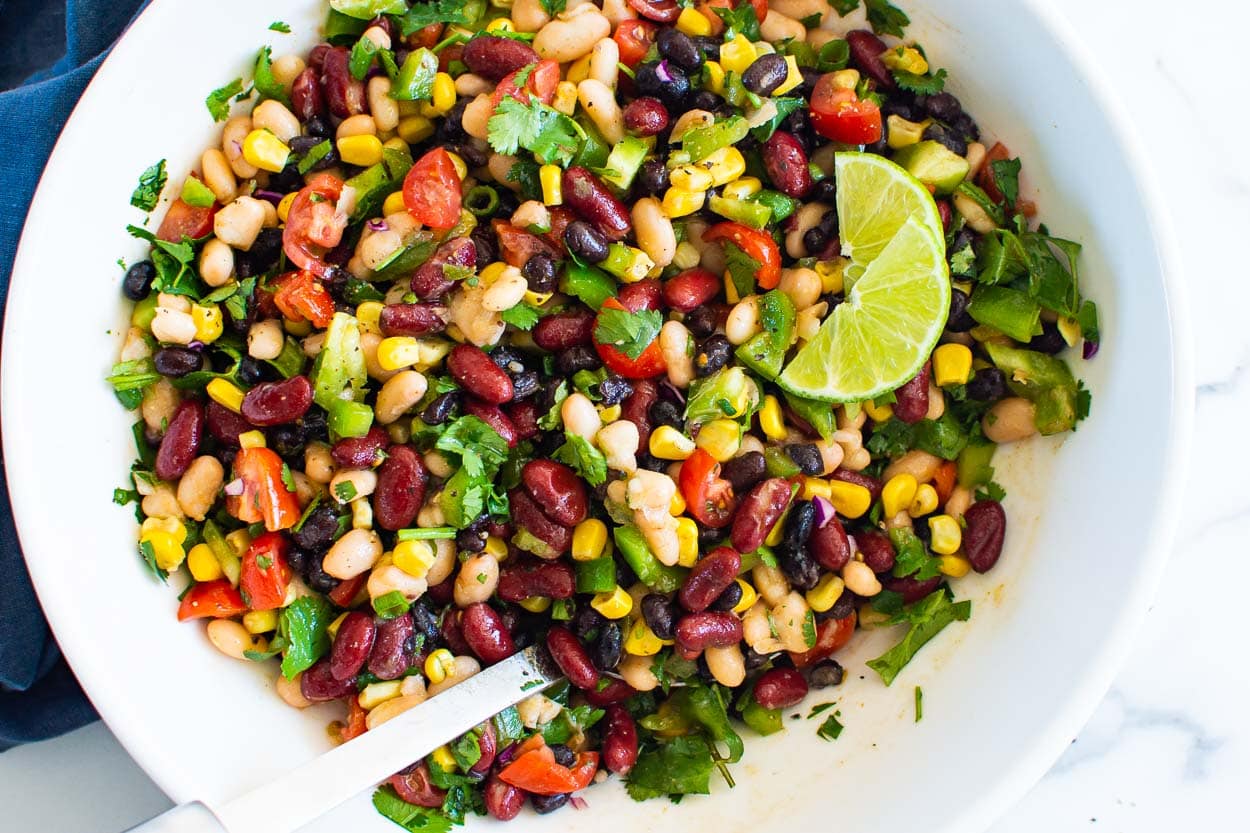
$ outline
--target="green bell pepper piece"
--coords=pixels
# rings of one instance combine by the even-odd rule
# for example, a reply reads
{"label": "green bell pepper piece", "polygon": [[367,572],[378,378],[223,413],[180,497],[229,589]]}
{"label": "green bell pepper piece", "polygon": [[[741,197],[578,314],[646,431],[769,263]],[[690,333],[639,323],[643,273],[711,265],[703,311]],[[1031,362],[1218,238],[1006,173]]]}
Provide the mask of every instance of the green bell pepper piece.
{"label": "green bell pepper piece", "polygon": [[158,293],[154,292],[134,304],[130,321],[132,326],[136,327],[146,332],[150,332],[150,326],[155,317],[158,304]]}
{"label": "green bell pepper piece", "polygon": [[1020,342],[1029,342],[1033,336],[1041,333],[1039,304],[1022,291],[1008,287],[980,284],[974,290],[968,308],[969,315],[979,323],[992,327]]}
{"label": "green bell pepper piece", "polygon": [[960,486],[971,490],[992,480],[994,471],[991,464],[992,458],[997,447],[995,443],[981,439],[969,442],[960,453],[957,462],[957,481]]}
{"label": "green bell pepper piece", "polygon": [[616,566],[612,557],[608,556],[586,561],[579,561],[574,563],[576,579],[576,593],[605,593],[613,591],[616,586]]}
{"label": "green bell pepper piece", "polygon": [[766,227],[772,215],[771,209],[762,202],[728,198],[714,195],[708,199],[708,207],[714,212],[728,219],[756,229],[762,229]]}
{"label": "green bell pepper piece", "polygon": [[1006,375],[1009,388],[1015,393],[1032,401],[1036,407],[1035,423],[1040,433],[1048,435],[1070,430],[1077,422],[1077,382],[1066,362],[1061,359],[1035,351],[988,343],[985,347],[995,365]]}
{"label": "green bell pepper piece", "polygon": [[678,590],[684,581],[686,570],[662,564],[650,550],[641,531],[634,525],[617,526],[613,533],[615,544],[626,562],[642,582],[657,592],[666,593]]}
{"label": "green bell pepper piece", "polygon": [[585,135],[580,148],[574,157],[572,164],[593,169],[601,169],[605,166],[612,149],[592,122],[582,113],[574,120],[582,129]]}
{"label": "green bell pepper piece", "polygon": [[783,729],[781,709],[768,709],[759,704],[752,694],[748,696],[746,701],[741,710],[741,716],[744,723],[759,734],[767,736]]}
{"label": "green bell pepper piece", "polygon": [[774,446],[767,446],[764,452],[767,472],[770,477],[790,478],[799,475],[801,471],[798,465],[781,448]]}
{"label": "green bell pepper piece", "polygon": [[327,421],[331,433],[339,437],[364,437],[372,426],[374,415],[372,408],[367,404],[341,399],[331,404],[327,411],[328,415]]}
{"label": "green bell pepper piece", "polygon": [[729,118],[705,127],[688,130],[682,137],[682,149],[688,153],[692,162],[697,162],[704,159],[719,149],[733,145],[745,138],[751,128],[746,119],[735,114]]}
{"label": "green bell pepper piece", "polygon": [[387,196],[400,188],[413,162],[409,154],[386,147],[383,151],[383,161],[370,167],[345,182],[344,186],[354,188],[358,196],[356,206],[351,216],[352,223],[380,215],[382,205]]}
{"label": "green bell pepper piece", "polygon": [[771,217],[774,222],[781,222],[793,214],[801,204],[801,202],[780,192],[772,190],[763,190],[751,196],[749,200],[768,207],[771,213]]}
{"label": "green bell pepper piece", "polygon": [[603,180],[623,192],[628,190],[655,142],[654,137],[642,138],[627,136],[614,146],[602,167],[606,171],[600,175]]}
{"label": "green bell pepper piece", "polygon": [[352,399],[363,398],[367,382],[367,371],[360,343],[360,334],[357,319],[345,313],[339,312],[334,315],[327,330],[322,349],[314,363],[311,376],[314,388],[314,401],[328,411],[338,403],[343,402],[343,394],[350,386]]}
{"label": "green bell pepper piece", "polygon": [[406,101],[428,100],[431,98],[434,79],[438,71],[439,59],[433,52],[426,48],[422,47],[408,54],[392,86],[391,96],[395,99]]}
{"label": "green bell pepper piece", "polygon": [[205,542],[209,547],[220,566],[224,575],[230,580],[231,584],[237,587],[239,581],[241,569],[241,560],[212,520],[205,520],[202,529],[202,536]]}
{"label": "green bell pepper piece", "polygon": [[837,429],[834,406],[829,403],[796,396],[789,393],[784,393],[785,399],[795,414],[814,428],[822,438],[828,440]]}
{"label": "green bell pepper piece", "polygon": [[759,303],[761,321],[765,330],[753,336],[749,341],[737,348],[735,355],[739,361],[753,371],[768,379],[775,379],[781,371],[787,350],[794,339],[796,314],[793,304],[787,295],[779,290],[772,290],[761,297]]}
{"label": "green bell pepper piece", "polygon": [[560,282],[559,288],[562,293],[576,297],[592,309],[598,310],[606,299],[615,297],[618,284],[614,279],[598,268],[569,261]]}

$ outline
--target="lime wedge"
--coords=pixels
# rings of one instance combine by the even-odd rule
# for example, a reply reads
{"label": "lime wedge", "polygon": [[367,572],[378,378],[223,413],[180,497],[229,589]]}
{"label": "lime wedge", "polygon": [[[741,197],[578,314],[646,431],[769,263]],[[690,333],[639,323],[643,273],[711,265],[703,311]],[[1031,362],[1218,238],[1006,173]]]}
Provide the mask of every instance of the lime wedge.
{"label": "lime wedge", "polygon": [[[897,388],[915,376],[931,352],[945,325],[950,305],[950,286],[943,239],[923,222],[908,217],[871,262],[845,298],[827,318],[814,338],[802,347],[778,379],[780,386],[794,395],[830,402],[862,402]],[[843,192],[839,180],[839,200]]]}
{"label": "lime wedge", "polygon": [[852,278],[858,278],[866,267],[878,256],[908,220],[913,218],[939,240],[944,239],[942,222],[933,198],[923,184],[900,166],[875,154],[847,152],[835,155],[836,198],[842,254],[852,260]]}

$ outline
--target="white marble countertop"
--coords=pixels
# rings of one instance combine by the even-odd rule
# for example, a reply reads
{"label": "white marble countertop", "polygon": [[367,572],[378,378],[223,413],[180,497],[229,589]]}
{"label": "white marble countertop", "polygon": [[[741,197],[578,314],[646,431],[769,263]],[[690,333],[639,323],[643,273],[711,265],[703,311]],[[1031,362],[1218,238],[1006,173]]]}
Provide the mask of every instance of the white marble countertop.
{"label": "white marble countertop", "polygon": [[[1076,24],[1140,126],[1178,232],[1196,338],[1197,432],[1189,486],[1181,512],[1180,534],[1163,586],[1130,659],[1095,715],[1048,775],[991,829],[992,833],[1048,833],[1081,829],[1141,833],[1238,827],[1244,790],[1250,783],[1250,665],[1245,658],[1242,588],[1250,589],[1250,563],[1243,544],[1250,531],[1250,491],[1235,474],[1246,462],[1245,424],[1250,410],[1250,331],[1244,322],[1250,299],[1244,254],[1224,241],[1243,241],[1250,226],[1250,175],[1235,155],[1235,143],[1250,134],[1250,110],[1244,102],[1244,48],[1228,36],[1250,30],[1250,6],[1235,0],[1212,0],[1200,14],[1177,15],[1174,3],[1163,0],[1051,0]],[[169,804],[100,723],[61,738],[0,753],[0,806],[5,807],[4,829],[56,833],[121,830]]]}

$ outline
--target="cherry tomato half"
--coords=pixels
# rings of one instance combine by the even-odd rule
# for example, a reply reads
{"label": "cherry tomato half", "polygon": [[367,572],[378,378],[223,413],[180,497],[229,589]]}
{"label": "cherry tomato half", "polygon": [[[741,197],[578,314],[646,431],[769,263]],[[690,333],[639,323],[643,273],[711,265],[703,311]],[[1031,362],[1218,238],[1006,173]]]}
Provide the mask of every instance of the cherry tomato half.
{"label": "cherry tomato half", "polygon": [[342,188],[342,181],[332,176],[323,174],[312,179],[297,195],[290,206],[283,234],[283,250],[295,266],[308,271],[319,277],[325,276],[330,269],[322,259],[328,251],[339,245],[348,222],[347,215],[338,213],[337,204]]}
{"label": "cherry tomato half", "polygon": [[403,201],[409,213],[422,224],[436,229],[450,229],[460,220],[462,195],[460,178],[448,152],[439,146],[417,160],[406,176],[403,185]]}
{"label": "cherry tomato half", "polygon": [[736,502],[731,483],[720,477],[721,465],[707,452],[699,447],[682,464],[678,478],[679,487],[686,502],[688,512],[703,525],[713,528],[721,528],[729,524],[733,517]]}
{"label": "cherry tomato half", "polygon": [[275,531],[292,527],[299,519],[301,512],[296,495],[287,489],[282,479],[283,460],[267,447],[241,449],[236,455],[233,465],[235,477],[242,481],[242,492],[238,495],[227,495],[227,509],[233,516],[246,523],[254,523],[263,520],[268,531]]}
{"label": "cherry tomato half", "polygon": [[882,136],[882,117],[879,107],[871,101],[861,101],[853,90],[835,87],[835,73],[828,73],[820,78],[812,94],[810,105],[810,115],[813,127],[823,136],[831,140],[848,144],[863,145],[877,142]]}
{"label": "cherry tomato half", "polygon": [[155,235],[160,240],[173,243],[180,243],[184,238],[198,239],[207,235],[213,230],[213,220],[219,204],[215,203],[208,207],[194,207],[177,198],[170,205]]}
{"label": "cherry tomato half", "polygon": [[273,297],[274,304],[288,320],[295,322],[310,321],[320,328],[329,326],[335,312],[335,304],[333,298],[311,272],[302,270],[281,277],[273,284],[276,288]]}
{"label": "cherry tomato half", "polygon": [[529,104],[528,96],[521,95],[521,88],[516,82],[516,78],[522,73],[527,73],[524,89],[549,106],[554,98],[556,88],[560,80],[560,70],[558,62],[545,59],[534,64],[530,64],[507,75],[498,84],[491,100],[493,111],[505,96],[510,96],[523,103]]}
{"label": "cherry tomato half", "polygon": [[201,618],[228,618],[240,615],[246,612],[248,608],[241,595],[226,579],[197,583],[182,598],[177,616],[179,621],[184,621]]}
{"label": "cherry tomato half", "polygon": [[654,41],[658,27],[649,21],[633,18],[628,18],[620,22],[613,37],[618,46],[621,62],[632,68],[642,61]]}
{"label": "cherry tomato half", "polygon": [[705,232],[703,238],[705,242],[726,241],[734,244],[747,255],[759,263],[760,267],[756,274],[756,281],[760,288],[767,290],[775,288],[780,281],[781,267],[781,255],[778,245],[768,233],[734,222],[722,222],[713,226]]}
{"label": "cherry tomato half", "polygon": [[599,752],[580,752],[573,766],[566,767],[556,763],[551,748],[544,744],[521,755],[498,773],[502,781],[531,793],[542,795],[555,795],[577,791],[589,786],[598,768]]}
{"label": "cherry tomato half", "polygon": [[790,657],[797,668],[803,668],[827,658],[848,643],[854,633],[857,619],[856,614],[854,612],[842,619],[832,619],[821,622],[817,625],[817,635],[816,644],[809,650],[801,653],[789,652]]}
{"label": "cherry tomato half", "polygon": [[292,573],[285,557],[290,543],[281,533],[267,532],[254,539],[242,558],[239,587],[243,596],[253,610],[272,610],[283,606]]}
{"label": "cherry tomato half", "polygon": [[[631,358],[625,353],[611,345],[594,342],[594,346],[601,359],[610,372],[628,379],[648,379],[663,373],[666,367],[657,336],[636,358]],[[627,309],[614,298],[609,298],[604,303],[602,309]]]}

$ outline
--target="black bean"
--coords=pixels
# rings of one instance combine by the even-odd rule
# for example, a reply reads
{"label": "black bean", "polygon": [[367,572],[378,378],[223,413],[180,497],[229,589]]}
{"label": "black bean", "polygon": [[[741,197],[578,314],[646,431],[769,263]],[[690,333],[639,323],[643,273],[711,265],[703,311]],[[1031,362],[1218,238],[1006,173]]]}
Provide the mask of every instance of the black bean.
{"label": "black bean", "polygon": [[554,292],[557,284],[557,270],[553,259],[545,253],[538,253],[529,258],[521,270],[530,290],[536,293]]}
{"label": "black bean", "polygon": [[749,67],[742,73],[742,83],[750,91],[762,96],[770,96],[785,81],[788,74],[788,66],[784,57],[776,53],[767,53],[755,59]]}
{"label": "black bean", "polygon": [[[313,143],[314,145],[332,136],[333,129],[326,119],[319,116],[313,116],[304,122],[304,130],[306,135],[318,139],[318,141]],[[333,149],[333,141],[331,144]]]}
{"label": "black bean", "polygon": [[725,336],[717,334],[704,339],[694,359],[694,367],[696,375],[700,377],[708,376],[720,370],[728,364],[734,348]]}
{"label": "black bean", "polygon": [[476,263],[485,264],[497,261],[499,253],[496,234],[489,226],[479,225],[471,232],[470,237],[475,245]]}
{"label": "black bean", "polygon": [[709,305],[703,305],[688,313],[684,319],[684,324],[696,338],[703,338],[709,336],[715,331],[717,324],[716,312]]}
{"label": "black bean", "polygon": [[742,599],[743,592],[740,584],[735,581],[726,588],[712,603],[711,609],[718,611],[731,611]]}
{"label": "black bean", "polygon": [[563,375],[568,376],[573,374],[580,370],[593,370],[601,366],[601,359],[593,349],[584,345],[578,345],[559,352],[556,356],[556,370]]}
{"label": "black bean", "polygon": [[135,263],[128,268],[123,278],[122,287],[123,295],[130,300],[135,301],[143,300],[149,294],[153,281],[156,276],[156,269],[151,261],[144,260]]}
{"label": "black bean", "polygon": [[810,197],[814,200],[829,205],[834,205],[836,200],[836,185],[833,177],[828,177],[815,183]]}
{"label": "black bean", "polygon": [[413,620],[416,634],[424,638],[424,648],[429,651],[440,640],[440,632],[438,616],[429,606],[427,601],[423,600],[412,605],[409,614]]}
{"label": "black bean", "polygon": [[657,472],[665,471],[669,465],[669,461],[659,459],[650,454],[646,449],[641,449],[636,456],[637,464],[639,468]]}
{"label": "black bean", "polygon": [[779,567],[793,586],[801,590],[809,590],[816,586],[820,577],[820,568],[805,546],[796,548],[788,545],[783,545],[775,549]]}
{"label": "black bean", "polygon": [[757,669],[765,665],[769,660],[767,655],[760,653],[749,647],[743,652],[745,669],[749,671]]}
{"label": "black bean", "polygon": [[653,593],[645,595],[640,604],[643,617],[648,627],[659,639],[673,639],[675,634],[677,610],[674,602],[660,594]]}
{"label": "black bean", "polygon": [[157,372],[168,377],[179,378],[203,368],[204,358],[200,352],[188,348],[173,346],[158,349],[153,358],[154,366]]}
{"label": "black bean", "polygon": [[691,91],[691,84],[687,72],[675,63],[669,61],[665,67],[668,80],[660,78],[658,64],[640,64],[636,72],[635,85],[642,94],[656,96],[672,111],[685,110],[684,104]]}
{"label": "black bean", "polygon": [[684,69],[692,71],[696,70],[703,64],[703,56],[694,42],[688,35],[676,29],[670,28],[663,28],[657,33],[656,44],[660,55]]}
{"label": "black bean", "polygon": [[969,141],[979,141],[981,133],[979,127],[972,118],[968,114],[964,113],[951,124],[951,129],[958,135]]}
{"label": "black bean", "polygon": [[1031,339],[1028,345],[1028,349],[1052,355],[1059,353],[1068,346],[1066,342],[1054,323],[1046,322],[1043,326],[1043,333]]}
{"label": "black bean", "polygon": [[520,352],[505,345],[496,347],[489,355],[495,365],[512,377],[526,370],[524,358]]}
{"label": "black bean", "polygon": [[948,92],[941,92],[924,98],[923,107],[927,115],[948,123],[957,119],[963,112],[961,104],[955,96]]}
{"label": "black bean", "polygon": [[304,187],[303,177],[295,164],[287,164],[281,172],[271,173],[269,177],[268,190],[284,194],[300,190]]}
{"label": "black bean", "polygon": [[318,406],[314,405],[305,414],[298,423],[301,429],[304,441],[328,440],[328,417],[325,411]]}
{"label": "black bean", "polygon": [[764,455],[757,451],[751,451],[731,459],[722,464],[721,476],[729,481],[736,493],[744,493],[766,477],[766,463]]}
{"label": "black bean", "polygon": [[461,99],[446,115],[444,119],[440,120],[436,129],[434,139],[439,145],[451,145],[463,142],[468,137],[462,126],[463,115],[468,103],[468,99]]}
{"label": "black bean", "polygon": [[535,812],[539,814],[548,814],[557,810],[569,803],[570,796],[569,792],[564,794],[550,795],[531,794],[530,799]]}
{"label": "black bean", "polygon": [[589,605],[583,605],[578,607],[569,623],[570,630],[584,643],[593,642],[599,634],[600,630],[609,620]]}
{"label": "black bean", "polygon": [[793,548],[798,548],[806,545],[815,525],[815,507],[811,501],[801,500],[793,503],[786,517],[783,538],[783,542]]}
{"label": "black bean", "polygon": [[603,403],[607,408],[622,403],[633,391],[632,385],[622,377],[612,374],[606,377],[599,385],[598,390]]}
{"label": "black bean", "polygon": [[451,391],[438,396],[428,404],[421,414],[421,418],[424,423],[432,426],[439,425],[446,421],[459,406],[460,402],[460,393],[456,391]]}
{"label": "black bean", "polygon": [[240,360],[237,373],[239,381],[248,386],[253,386],[265,380],[271,375],[265,364],[260,361],[249,356],[245,356]]}
{"label": "black bean", "polygon": [[915,111],[912,104],[900,98],[891,98],[883,103],[881,107],[881,113],[883,120],[892,115],[896,115],[905,120],[910,121],[916,121]]}
{"label": "black bean", "polygon": [[305,571],[309,562],[314,557],[300,548],[292,548],[288,550],[286,558],[288,565],[294,573],[302,575]]}
{"label": "black bean", "polygon": [[719,96],[712,92],[707,90],[701,90],[694,95],[691,101],[692,108],[711,112],[715,112],[725,104],[724,100]]}
{"label": "black bean", "polygon": [[609,249],[608,239],[590,223],[580,220],[576,220],[569,224],[565,229],[563,237],[565,244],[571,252],[589,263],[599,263],[607,258]]}
{"label": "black bean", "polygon": [[805,232],[802,239],[806,253],[810,256],[816,256],[820,254],[830,242],[830,235],[818,225]]}
{"label": "black bean", "polygon": [[705,60],[710,60],[719,61],[720,49],[722,42],[721,37],[703,36],[695,36],[691,39],[695,45],[703,56]]}
{"label": "black bean", "polygon": [[303,431],[297,424],[286,424],[269,428],[266,433],[267,445],[284,458],[292,458],[303,453],[305,444]]}
{"label": "black bean", "polygon": [[337,587],[339,583],[338,579],[326,573],[322,565],[323,558],[316,557],[309,559],[305,576],[306,583],[313,589],[323,593],[327,593]]}
{"label": "black bean", "polygon": [[855,611],[859,600],[859,597],[849,590],[844,590],[832,607],[822,615],[826,619],[841,619],[845,618]]}
{"label": "black bean", "polygon": [[813,666],[809,673],[809,687],[814,688],[825,688],[840,685],[844,678],[844,669],[836,660],[828,659]]}
{"label": "black bean", "polygon": [[699,525],[698,528],[698,541],[701,548],[711,548],[723,542],[729,533],[729,528],[715,528]]}
{"label": "black bean", "polygon": [[562,766],[572,766],[576,759],[576,755],[567,744],[556,743],[550,746],[552,752],[555,758],[555,762]]}
{"label": "black bean", "polygon": [[814,476],[820,475],[824,470],[824,463],[819,448],[813,443],[794,443],[786,445],[784,450],[794,463],[798,465],[803,474]]}
{"label": "black bean", "polygon": [[989,367],[978,370],[966,386],[966,392],[969,398],[983,402],[995,402],[1006,396],[1008,392],[1005,374],[997,368]]}
{"label": "black bean", "polygon": [[615,621],[607,621],[601,628],[598,636],[591,649],[591,658],[594,665],[602,671],[613,671],[618,667],[623,658],[623,637],[620,624]]}
{"label": "black bean", "polygon": [[527,371],[516,374],[513,378],[513,401],[524,399],[530,397],[538,391],[540,386],[540,378],[537,371]]}
{"label": "black bean", "polygon": [[684,425],[681,412],[678,406],[668,400],[658,400],[649,409],[648,414],[654,426],[667,425],[681,430]]}
{"label": "black bean", "polygon": [[939,124],[931,124],[922,135],[922,139],[936,141],[958,156],[965,156],[967,152],[967,142],[954,131]]}
{"label": "black bean", "polygon": [[950,308],[946,329],[952,332],[966,332],[976,326],[976,322],[971,316],[968,311],[969,298],[967,294],[958,288],[952,288]]}
{"label": "black bean", "polygon": [[482,552],[486,546],[488,535],[486,529],[479,529],[468,528],[457,531],[456,540],[457,549],[462,552],[477,553]]}
{"label": "black bean", "polygon": [[668,169],[661,160],[649,160],[643,164],[637,178],[637,187],[642,192],[642,196],[658,196],[668,189],[669,183],[669,176]]}
{"label": "black bean", "polygon": [[338,531],[339,519],[337,510],[332,505],[321,505],[311,512],[297,531],[291,531],[292,538],[298,547],[316,553],[325,552],[333,542]]}

